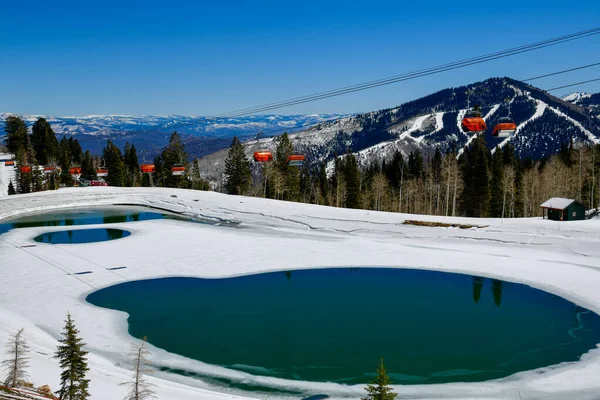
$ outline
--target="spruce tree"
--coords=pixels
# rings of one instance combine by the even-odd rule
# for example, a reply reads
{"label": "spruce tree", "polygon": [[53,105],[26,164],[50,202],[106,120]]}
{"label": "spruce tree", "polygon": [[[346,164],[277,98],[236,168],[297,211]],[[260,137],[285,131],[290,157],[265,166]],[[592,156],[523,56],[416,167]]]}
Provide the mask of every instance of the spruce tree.
{"label": "spruce tree", "polygon": [[170,137],[169,143],[160,155],[163,165],[161,169],[164,186],[176,188],[184,188],[188,186],[188,180],[185,175],[181,176],[172,176],[171,171],[172,167],[179,164],[186,165],[189,157],[180,136],[177,132],[173,132]]}
{"label": "spruce tree", "polygon": [[120,149],[109,139],[106,146],[103,150],[103,159],[110,174],[105,179],[110,186],[114,186],[121,187],[125,186],[125,166]]}
{"label": "spruce tree", "polygon": [[360,188],[361,178],[359,167],[355,156],[349,150],[345,157],[343,170],[344,172],[344,179],[346,186],[346,191],[345,202],[347,208],[360,208],[361,204]]}
{"label": "spruce tree", "polygon": [[252,176],[251,177],[250,163],[245,154],[244,148],[238,138],[234,137],[229,149],[228,155],[225,161],[225,167],[224,172],[225,180],[225,189],[227,193],[237,195],[242,195],[247,193],[250,187]]}
{"label": "spruce tree", "polygon": [[5,121],[5,127],[4,129],[6,133],[5,142],[8,151],[16,156],[25,152],[27,147],[27,140],[28,136],[27,131],[27,127],[25,121],[16,116],[8,116]]}
{"label": "spruce tree", "polygon": [[45,118],[39,118],[32,127],[31,141],[38,161],[41,165],[47,165],[57,158],[58,152],[58,142],[54,131]]}
{"label": "spruce tree", "polygon": [[462,208],[465,215],[471,217],[487,217],[489,212],[490,196],[489,157],[490,153],[485,144],[484,138],[478,138],[473,141],[470,149],[466,150],[461,158],[461,166],[464,185],[462,195]]}
{"label": "spruce tree", "polygon": [[85,378],[86,372],[89,371],[86,355],[89,353],[83,349],[84,345],[83,340],[77,336],[79,332],[76,328],[70,314],[68,314],[63,333],[63,338],[59,340],[60,344],[55,354],[55,358],[59,359],[59,363],[62,370],[61,377],[61,386],[59,392],[59,400],[83,400],[89,397],[88,387],[89,385],[89,380]]}
{"label": "spruce tree", "polygon": [[490,193],[491,197],[490,202],[490,210],[489,215],[494,218],[499,218],[502,216],[504,191],[503,186],[504,171],[503,160],[503,154],[498,148],[492,157],[491,174],[491,184]]}
{"label": "spruce tree", "polygon": [[377,377],[372,383],[365,387],[368,394],[367,397],[361,399],[363,400],[394,400],[398,395],[392,391],[394,390],[390,386],[390,380],[385,367],[383,357],[378,365],[377,372]]}
{"label": "spruce tree", "polygon": [[10,180],[8,187],[8,195],[13,195],[17,194],[14,186],[12,180]]}

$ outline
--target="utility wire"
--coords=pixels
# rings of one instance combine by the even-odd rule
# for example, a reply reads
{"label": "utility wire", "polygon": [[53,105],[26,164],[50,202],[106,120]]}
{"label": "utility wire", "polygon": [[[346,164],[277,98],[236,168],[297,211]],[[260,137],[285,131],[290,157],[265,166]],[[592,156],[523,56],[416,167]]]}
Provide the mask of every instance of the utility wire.
{"label": "utility wire", "polygon": [[531,78],[525,79],[521,80],[525,82],[526,82],[535,80],[543,78],[561,74],[592,67],[600,65],[600,62],[596,63],[590,64],[583,66],[577,67],[561,71],[547,74]]}
{"label": "utility wire", "polygon": [[599,81],[600,81],[600,78],[596,78],[596,79],[589,80],[575,83],[562,86],[549,89],[545,90],[548,92],[570,87],[579,85],[592,82]]}
{"label": "utility wire", "polygon": [[238,117],[304,103],[364,90],[435,74],[482,63],[540,49],[575,40],[600,34],[600,27],[595,28],[543,41],[477,57],[439,66],[392,77],[382,79],[313,95],[305,96],[274,103],[265,104],[260,106],[242,109],[226,113],[218,114],[213,117]]}

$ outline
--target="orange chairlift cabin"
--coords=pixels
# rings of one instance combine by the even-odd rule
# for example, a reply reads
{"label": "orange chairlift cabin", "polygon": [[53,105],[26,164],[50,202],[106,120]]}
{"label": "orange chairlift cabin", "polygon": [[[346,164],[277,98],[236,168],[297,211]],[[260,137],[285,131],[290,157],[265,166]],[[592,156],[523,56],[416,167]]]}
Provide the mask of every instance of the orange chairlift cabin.
{"label": "orange chairlift cabin", "polygon": [[102,163],[98,169],[96,171],[96,176],[100,178],[103,178],[108,176],[109,175],[108,170],[105,165],[104,159],[103,158]]}
{"label": "orange chairlift cabin", "polygon": [[[154,163],[152,163],[146,162],[145,155],[145,154],[143,156],[143,160],[144,162],[140,165],[140,169],[141,173],[146,174],[151,174],[155,173],[155,167]],[[142,152],[145,153],[145,150]]]}
{"label": "orange chairlift cabin", "polygon": [[71,176],[76,176],[81,175],[82,170],[81,167],[82,166],[76,165],[69,167],[69,172]]}
{"label": "orange chairlift cabin", "polygon": [[171,172],[172,176],[181,176],[185,175],[186,167],[181,164],[176,164],[171,168]]}
{"label": "orange chairlift cabin", "polygon": [[[471,110],[466,112],[462,120],[461,125],[463,132],[468,133],[472,133],[477,134],[486,131],[487,127],[485,121],[482,117],[482,115],[478,105],[474,105],[476,106]],[[471,109],[470,108],[470,96],[473,90],[467,90],[467,110]]]}
{"label": "orange chairlift cabin", "polygon": [[290,155],[287,159],[287,165],[290,166],[301,166],[303,165],[305,160],[305,155],[295,154],[294,155]]}
{"label": "orange chairlift cabin", "polygon": [[[257,151],[255,151],[253,155],[254,160],[259,163],[270,162],[273,160],[273,156],[271,152],[268,148],[264,148]],[[263,134],[262,132],[258,132],[256,135],[255,139],[258,143],[260,138]]]}
{"label": "orange chairlift cabin", "polygon": [[24,164],[20,166],[19,169],[21,173],[30,173],[31,171],[31,165],[27,164]]}
{"label": "orange chairlift cabin", "polygon": [[510,116],[511,115],[510,108],[510,102],[507,98],[506,102],[508,103],[508,116],[499,118],[494,128],[493,133],[493,137],[505,138],[509,137],[516,132],[517,127],[514,121]]}
{"label": "orange chairlift cabin", "polygon": [[56,170],[56,166],[52,164],[49,164],[44,166],[44,171],[43,171],[45,175],[49,175],[54,173]]}

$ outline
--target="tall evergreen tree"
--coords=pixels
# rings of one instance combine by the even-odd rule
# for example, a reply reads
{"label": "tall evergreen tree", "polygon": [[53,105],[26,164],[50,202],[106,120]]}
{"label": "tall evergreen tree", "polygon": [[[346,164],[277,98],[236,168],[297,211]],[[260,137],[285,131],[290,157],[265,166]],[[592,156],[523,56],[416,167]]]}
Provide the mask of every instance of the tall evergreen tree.
{"label": "tall evergreen tree", "polygon": [[31,140],[38,162],[42,165],[46,165],[57,161],[58,151],[58,141],[54,131],[45,118],[40,118],[33,124],[32,131]]}
{"label": "tall evergreen tree", "polygon": [[289,156],[294,154],[293,145],[288,135],[285,131],[283,134],[275,138],[274,142],[277,144],[273,163],[277,172],[274,176],[281,179],[282,183],[281,192],[288,194],[284,197],[289,200],[296,200],[299,198],[300,186],[300,174],[297,167],[288,166],[287,161]]}
{"label": "tall evergreen tree", "polygon": [[462,194],[462,208],[466,216],[477,217],[484,217],[488,216],[490,200],[489,173],[489,156],[490,152],[485,145],[483,138],[477,138],[473,142],[470,148],[466,150],[461,158],[464,186]]}
{"label": "tall evergreen tree", "polygon": [[114,186],[121,187],[125,186],[125,165],[123,161],[123,157],[119,148],[109,139],[105,148],[104,147],[102,157],[109,172],[108,176],[105,179],[110,186]]}
{"label": "tall evergreen tree", "polygon": [[372,383],[365,387],[367,393],[367,397],[361,399],[363,400],[395,400],[398,395],[396,394],[390,386],[390,379],[385,368],[383,357],[378,365],[377,372],[377,376]]}
{"label": "tall evergreen tree", "polygon": [[83,340],[77,336],[79,332],[76,328],[70,314],[68,314],[63,333],[63,338],[59,340],[60,344],[55,354],[55,358],[59,359],[59,363],[62,370],[61,377],[61,386],[59,392],[59,400],[83,400],[89,397],[88,387],[89,385],[89,379],[85,379],[86,374],[89,370],[86,355],[89,353],[83,349],[84,345]]}
{"label": "tall evergreen tree", "polygon": [[361,176],[356,157],[349,150],[348,153],[344,158],[344,179],[346,186],[346,208],[360,208],[361,204],[361,194],[360,192]]}
{"label": "tall evergreen tree", "polygon": [[323,161],[320,165],[319,170],[319,186],[321,194],[323,200],[323,204],[329,204],[329,184],[327,176],[326,167],[324,162]]}
{"label": "tall evergreen tree", "polygon": [[225,167],[224,171],[225,181],[225,189],[227,193],[237,195],[242,195],[247,193],[250,187],[252,178],[249,161],[245,154],[244,148],[238,138],[234,137],[229,149],[228,155],[225,161]]}
{"label": "tall evergreen tree", "polygon": [[6,133],[5,143],[8,151],[16,156],[26,151],[28,135],[27,132],[27,127],[25,121],[16,116],[8,116],[5,121],[5,127],[4,129]]}
{"label": "tall evergreen tree", "polygon": [[161,154],[161,159],[163,163],[161,170],[163,177],[165,187],[182,188],[187,187],[189,182],[185,176],[172,176],[171,171],[172,167],[176,165],[187,165],[189,157],[180,136],[177,132],[173,132],[170,136],[169,143]]}

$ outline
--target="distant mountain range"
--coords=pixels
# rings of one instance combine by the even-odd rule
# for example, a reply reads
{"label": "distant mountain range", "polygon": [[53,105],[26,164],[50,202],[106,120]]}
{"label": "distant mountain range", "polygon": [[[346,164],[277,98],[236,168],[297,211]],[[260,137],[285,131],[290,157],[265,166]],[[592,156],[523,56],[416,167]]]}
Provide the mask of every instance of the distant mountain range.
{"label": "distant mountain range", "polygon": [[[76,137],[84,149],[88,149],[98,156],[109,138],[122,148],[126,141],[135,144],[138,150],[147,149],[149,158],[159,152],[166,144],[171,133],[177,131],[182,135],[191,155],[199,157],[214,152],[229,145],[233,136],[237,136],[243,139],[251,138],[259,131],[266,132],[266,136],[280,133],[284,131],[294,132],[325,121],[346,116],[341,114],[313,114],[309,115],[258,115],[235,118],[221,118],[176,116],[138,116],[116,115],[94,115],[79,117],[59,117],[35,115],[19,115],[30,127],[40,117],[46,118],[60,139],[63,135]],[[0,112],[0,126],[4,125],[5,118],[14,114]]]}
{"label": "distant mountain range", "polygon": [[[562,144],[572,139],[576,142],[600,143],[600,94],[574,93],[561,99],[531,85],[509,78],[492,78],[472,85],[445,89],[424,97],[393,108],[341,118],[335,121],[321,123],[304,131],[290,135],[296,150],[306,156],[309,163],[331,162],[335,156],[343,154],[349,149],[355,154],[363,165],[390,157],[398,149],[406,156],[410,151],[419,150],[429,155],[438,147],[445,152],[453,146],[460,150],[470,143],[472,137],[463,133],[459,126],[467,108],[467,89],[472,90],[471,105],[477,104],[481,106],[488,128],[484,135],[490,149],[501,147],[510,142],[522,158],[528,157],[538,159],[558,152]],[[509,114],[505,101],[509,98],[511,115],[518,126],[516,135],[509,139],[498,139],[491,135],[497,119]],[[223,150],[200,159],[200,167],[206,177],[212,180],[220,179],[226,150]],[[275,149],[272,137],[257,141],[245,142],[248,157],[257,149]]]}

